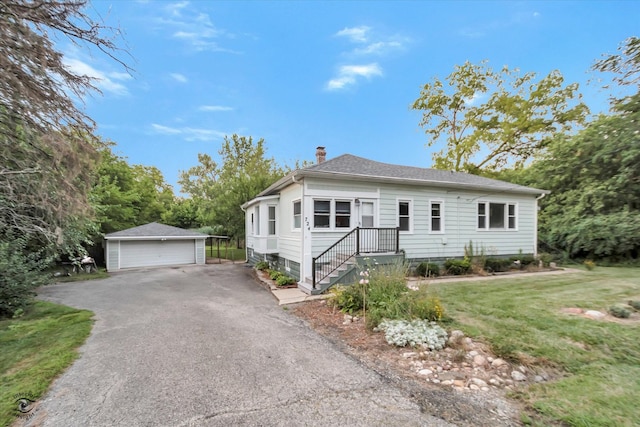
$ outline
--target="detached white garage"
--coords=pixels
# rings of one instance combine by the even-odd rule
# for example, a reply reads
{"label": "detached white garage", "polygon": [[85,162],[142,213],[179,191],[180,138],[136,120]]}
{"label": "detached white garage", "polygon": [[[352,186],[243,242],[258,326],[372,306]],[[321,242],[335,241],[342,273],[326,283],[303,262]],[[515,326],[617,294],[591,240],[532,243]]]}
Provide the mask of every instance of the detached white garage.
{"label": "detached white garage", "polygon": [[205,253],[205,242],[208,235],[154,222],[148,224],[112,233],[105,235],[105,257],[107,270],[111,271],[128,268],[192,264],[205,264],[206,260]]}

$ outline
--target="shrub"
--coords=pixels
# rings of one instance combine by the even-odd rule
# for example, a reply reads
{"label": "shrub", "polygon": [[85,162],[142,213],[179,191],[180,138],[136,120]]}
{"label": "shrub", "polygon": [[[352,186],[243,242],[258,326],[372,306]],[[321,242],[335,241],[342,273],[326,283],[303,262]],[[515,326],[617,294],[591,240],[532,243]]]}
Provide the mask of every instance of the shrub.
{"label": "shrub", "polygon": [[384,320],[379,324],[378,329],[384,331],[386,341],[390,344],[402,347],[409,345],[414,346],[421,345],[432,350],[440,350],[445,347],[447,339],[447,334],[445,330],[435,323],[424,320],[414,320],[409,322],[404,320]]}
{"label": "shrub", "polygon": [[270,270],[269,272],[269,276],[271,280],[276,280],[281,276],[283,275],[280,271],[276,270]]}
{"label": "shrub", "polygon": [[640,301],[638,300],[631,300],[630,299],[629,304],[634,310],[639,311],[640,311]]}
{"label": "shrub", "polygon": [[360,310],[363,308],[363,298],[364,290],[363,292],[364,285],[356,284],[350,286],[336,285],[330,290],[331,296],[328,303],[344,312],[351,314]]}
{"label": "shrub", "polygon": [[596,265],[594,261],[592,260],[585,260],[584,263],[586,269],[590,271],[592,271],[595,267]]}
{"label": "shrub", "polygon": [[269,267],[269,262],[265,261],[259,261],[255,266],[256,269],[259,270],[263,271],[268,269]]}
{"label": "shrub", "polygon": [[631,314],[630,310],[622,306],[618,305],[614,305],[609,308],[609,313],[613,316],[619,318],[629,318]]}
{"label": "shrub", "polygon": [[519,254],[521,255],[511,257],[509,260],[513,263],[517,261],[519,261],[519,263],[522,268],[526,267],[530,265],[535,265],[536,261],[536,258],[532,255],[527,255]]}
{"label": "shrub", "polygon": [[277,287],[278,286],[284,286],[291,285],[296,283],[296,280],[291,277],[290,277],[286,275],[282,274],[276,279],[275,279]]}
{"label": "shrub", "polygon": [[412,296],[409,308],[411,317],[418,319],[433,321],[442,321],[444,314],[444,309],[439,298],[431,296],[423,296],[415,295]]}
{"label": "shrub", "polygon": [[471,269],[471,265],[470,261],[465,259],[461,260],[455,259],[450,259],[445,261],[444,265],[445,271],[446,269],[447,274],[456,275],[461,275],[468,274]]}
{"label": "shrub", "polygon": [[501,258],[487,258],[485,262],[485,269],[490,272],[505,272],[509,270],[513,262],[509,259]]}
{"label": "shrub", "polygon": [[29,252],[27,245],[24,241],[18,238],[10,242],[0,242],[0,318],[11,317],[25,309],[31,302],[35,295],[34,288],[49,282],[48,276],[42,272],[45,266],[43,253],[37,252]]}
{"label": "shrub", "polygon": [[416,268],[415,272],[417,276],[426,277],[434,277],[439,275],[440,271],[440,266],[435,263],[421,262]]}

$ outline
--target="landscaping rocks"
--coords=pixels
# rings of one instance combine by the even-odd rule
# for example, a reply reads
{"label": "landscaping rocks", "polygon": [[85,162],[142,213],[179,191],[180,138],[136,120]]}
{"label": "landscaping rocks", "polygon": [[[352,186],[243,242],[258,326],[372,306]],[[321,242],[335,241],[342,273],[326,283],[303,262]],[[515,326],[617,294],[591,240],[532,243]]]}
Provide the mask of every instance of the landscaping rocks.
{"label": "landscaping rocks", "polygon": [[451,387],[459,391],[488,392],[492,390],[512,389],[533,382],[545,382],[548,378],[547,373],[537,372],[530,373],[528,368],[522,365],[513,366],[503,359],[495,357],[486,346],[467,337],[460,331],[453,330],[450,334],[447,347],[440,351],[403,351],[400,356],[406,366],[423,380],[441,387]]}

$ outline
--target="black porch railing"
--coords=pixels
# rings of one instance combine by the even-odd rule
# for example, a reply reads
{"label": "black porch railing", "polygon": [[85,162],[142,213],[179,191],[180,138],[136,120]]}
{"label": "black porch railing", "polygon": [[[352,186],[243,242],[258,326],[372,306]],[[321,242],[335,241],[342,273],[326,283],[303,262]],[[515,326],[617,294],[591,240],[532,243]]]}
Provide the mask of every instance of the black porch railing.
{"label": "black porch railing", "polygon": [[358,227],[348,233],[317,257],[312,258],[312,279],[313,289],[316,289],[316,285],[321,281],[337,270],[355,256],[362,254],[379,253],[399,253],[399,228],[362,228]]}

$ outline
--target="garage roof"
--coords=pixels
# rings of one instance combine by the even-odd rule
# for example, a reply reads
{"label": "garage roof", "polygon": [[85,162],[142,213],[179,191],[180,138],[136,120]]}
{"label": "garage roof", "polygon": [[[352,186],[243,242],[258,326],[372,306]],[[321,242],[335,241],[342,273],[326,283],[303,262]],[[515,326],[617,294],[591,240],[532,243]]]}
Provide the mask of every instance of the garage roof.
{"label": "garage roof", "polygon": [[172,239],[179,238],[193,238],[197,239],[210,237],[208,235],[193,231],[154,222],[143,225],[112,233],[106,234],[104,239],[140,239],[159,238],[157,239],[168,238]]}

